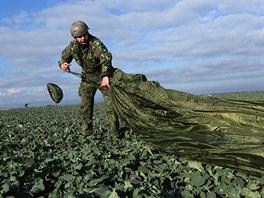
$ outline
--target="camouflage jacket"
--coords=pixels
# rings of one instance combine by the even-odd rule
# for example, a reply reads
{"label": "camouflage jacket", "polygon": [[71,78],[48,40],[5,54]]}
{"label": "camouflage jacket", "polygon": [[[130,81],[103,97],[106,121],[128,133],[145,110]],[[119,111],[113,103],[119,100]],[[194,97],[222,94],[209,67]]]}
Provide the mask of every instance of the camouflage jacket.
{"label": "camouflage jacket", "polygon": [[83,46],[81,46],[78,42],[74,40],[63,50],[62,55],[60,60],[58,61],[59,65],[65,62],[70,63],[74,59],[82,68],[82,80],[95,79],[99,79],[99,77],[108,76],[109,76],[113,69],[112,62],[111,64],[112,59],[112,55],[101,41],[93,35],[89,34],[89,40],[87,45]]}

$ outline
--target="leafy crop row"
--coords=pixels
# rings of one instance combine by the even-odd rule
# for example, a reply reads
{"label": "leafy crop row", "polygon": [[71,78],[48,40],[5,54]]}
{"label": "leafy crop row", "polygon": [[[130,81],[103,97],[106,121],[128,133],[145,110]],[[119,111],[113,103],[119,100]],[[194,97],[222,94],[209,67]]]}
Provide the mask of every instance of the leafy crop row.
{"label": "leafy crop row", "polygon": [[236,92],[230,93],[226,94],[228,93],[217,94],[213,94],[214,97],[230,99],[237,100],[241,100],[257,102],[264,102],[264,91],[258,91],[254,92]]}
{"label": "leafy crop row", "polygon": [[206,197],[210,198],[219,197],[250,197],[259,198],[264,196],[264,177],[258,178],[236,171],[216,166],[212,166],[193,161],[189,161],[171,156],[163,155],[142,140],[135,136],[132,131],[123,125],[124,138],[118,139],[112,138],[108,133],[107,119],[102,106],[97,104],[95,114],[95,134],[85,138],[80,133],[80,118],[78,112],[78,106],[46,107],[0,111],[0,140],[0,197],[109,197],[113,198],[120,197]]}

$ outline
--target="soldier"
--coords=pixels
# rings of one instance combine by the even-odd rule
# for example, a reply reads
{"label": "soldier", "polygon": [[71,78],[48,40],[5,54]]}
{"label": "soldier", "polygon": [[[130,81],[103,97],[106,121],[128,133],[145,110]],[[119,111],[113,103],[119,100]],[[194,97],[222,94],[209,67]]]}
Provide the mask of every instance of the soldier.
{"label": "soldier", "polygon": [[82,127],[82,131],[83,135],[88,136],[93,133],[93,125],[94,97],[98,88],[100,90],[103,96],[107,113],[110,130],[111,135],[115,136],[119,136],[119,124],[117,115],[112,107],[112,103],[110,95],[110,78],[114,71],[112,64],[112,55],[101,41],[97,38],[89,33],[87,24],[82,21],[76,21],[72,23],[71,30],[71,34],[73,39],[70,43],[62,52],[61,58],[58,62],[61,69],[66,72],[70,72],[70,64],[73,59],[82,67],[82,80],[79,89],[79,94],[81,98],[80,111],[81,116],[83,120]]}

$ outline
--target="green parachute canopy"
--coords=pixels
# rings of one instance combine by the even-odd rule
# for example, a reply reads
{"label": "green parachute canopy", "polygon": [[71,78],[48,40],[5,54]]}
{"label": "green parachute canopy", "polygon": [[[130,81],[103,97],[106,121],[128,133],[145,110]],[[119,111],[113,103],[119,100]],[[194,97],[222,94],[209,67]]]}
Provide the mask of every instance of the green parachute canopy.
{"label": "green parachute canopy", "polygon": [[[183,158],[234,169],[240,171],[253,175],[264,176],[264,102],[254,102],[216,98],[212,97],[197,96],[187,93],[162,87],[158,82],[152,81],[148,81],[145,75],[141,74],[128,74],[118,69],[116,69],[111,77],[111,87],[110,92],[114,110],[118,114],[119,118],[123,121],[138,135],[158,149],[163,153],[175,155]],[[81,75],[70,72],[74,75],[81,77]]]}
{"label": "green parachute canopy", "polygon": [[138,135],[158,149],[165,153],[179,156],[183,158],[235,169],[254,175],[264,175],[264,103],[250,102],[215,98],[211,97],[198,96],[170,89],[163,88],[158,82],[152,81],[148,81],[144,75],[138,74],[127,74],[117,69],[114,73],[111,82],[111,87],[110,91],[114,109],[120,118]]}
{"label": "green parachute canopy", "polygon": [[53,83],[48,83],[47,86],[48,91],[50,96],[55,103],[59,103],[63,98],[63,92],[61,88],[57,85]]}

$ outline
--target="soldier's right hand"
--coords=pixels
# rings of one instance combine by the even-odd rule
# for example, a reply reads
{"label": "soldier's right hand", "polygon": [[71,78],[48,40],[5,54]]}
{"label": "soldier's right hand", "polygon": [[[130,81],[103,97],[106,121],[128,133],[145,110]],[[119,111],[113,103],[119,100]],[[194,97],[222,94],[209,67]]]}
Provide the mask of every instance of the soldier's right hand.
{"label": "soldier's right hand", "polygon": [[63,71],[68,72],[70,72],[70,64],[69,64],[66,62],[62,64],[61,63],[60,67]]}

